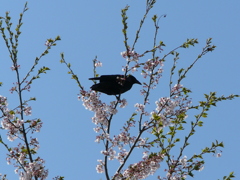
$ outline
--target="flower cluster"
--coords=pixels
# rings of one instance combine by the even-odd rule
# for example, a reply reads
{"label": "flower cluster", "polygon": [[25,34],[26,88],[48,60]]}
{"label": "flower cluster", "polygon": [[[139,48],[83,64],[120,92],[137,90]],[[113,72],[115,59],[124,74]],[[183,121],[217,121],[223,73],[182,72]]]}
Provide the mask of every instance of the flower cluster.
{"label": "flower cluster", "polygon": [[101,124],[102,125],[107,126],[108,124],[108,117],[113,114],[115,114],[117,113],[117,109],[115,107],[116,101],[112,101],[109,106],[105,103],[102,103],[101,99],[100,101],[99,98],[99,94],[94,91],[87,92],[87,91],[82,90],[81,92],[81,96],[79,96],[79,100],[80,98],[83,102],[83,106],[87,109],[94,112],[95,113],[93,118],[92,119],[93,123],[97,125]]}
{"label": "flower cluster", "polygon": [[[130,70],[133,74],[141,65],[137,62],[139,61],[139,57],[141,57],[144,55],[140,55],[134,51],[130,49],[128,49],[128,51],[121,52],[121,56],[127,60],[127,64],[126,65],[122,67],[122,71],[125,72],[129,72]],[[131,67],[129,67],[129,64],[130,62],[134,62],[134,65]]]}
{"label": "flower cluster", "polygon": [[13,71],[20,68],[20,65],[17,65],[16,63],[11,66],[11,70]]}
{"label": "flower cluster", "polygon": [[38,138],[34,138],[30,137],[31,140],[30,141],[29,145],[34,148],[31,149],[34,150],[36,152],[40,147],[39,143],[37,139]]}
{"label": "flower cluster", "polygon": [[17,133],[18,135],[22,130],[22,124],[24,123],[23,120],[16,118],[15,114],[17,114],[20,112],[16,110],[15,111],[11,110],[8,109],[8,105],[7,98],[0,95],[0,109],[2,113],[1,119],[2,117],[1,125],[3,129],[8,130],[7,134],[8,138],[10,141],[14,141],[17,137]]}
{"label": "flower cluster", "polygon": [[4,117],[2,121],[1,122],[2,128],[9,131],[7,133],[8,139],[9,141],[13,141],[18,138],[18,135],[21,131],[22,133],[22,126],[24,122],[25,121],[17,119],[13,121],[9,121],[9,119],[5,117]]}
{"label": "flower cluster", "polygon": [[[3,114],[1,118],[2,118],[1,124],[2,128],[8,131],[7,133],[8,139],[8,140],[13,141],[18,138],[18,135],[22,133],[23,130],[22,127],[23,124],[30,123],[29,128],[32,132],[39,132],[42,126],[42,123],[40,119],[36,120],[29,120],[25,122],[17,117],[17,115],[21,113],[21,109],[17,108],[16,108],[13,110],[9,110],[7,106],[8,106],[7,99],[6,97],[0,96],[0,109]],[[32,112],[31,113],[32,108],[26,104],[21,106],[24,113],[26,116],[30,116]]]}
{"label": "flower cluster", "polygon": [[147,116],[150,114],[146,111],[145,110],[145,105],[137,103],[136,102],[135,107],[137,107],[136,111],[142,113],[140,114],[145,114],[143,115]]}
{"label": "flower cluster", "polygon": [[[10,164],[14,161],[14,166],[16,167],[15,172],[19,174],[21,180],[29,180],[33,178],[34,176],[39,178],[42,180],[46,179],[48,175],[48,171],[43,164],[45,163],[45,161],[39,157],[37,158],[32,162],[28,162],[28,159],[26,151],[26,146],[19,143],[18,146],[13,148],[9,150],[9,153],[7,159],[7,163]],[[31,140],[30,146],[33,145],[35,146],[38,142],[36,138]],[[36,151],[39,146],[37,144],[37,148],[33,148],[32,151]],[[24,169],[24,171],[19,171],[20,169]]]}
{"label": "flower cluster", "polygon": [[116,158],[120,163],[121,164],[125,163],[124,162],[124,160],[129,153],[126,149],[122,149],[118,154],[118,156]]}
{"label": "flower cluster", "polygon": [[[114,160],[114,159],[118,160],[120,164],[123,164],[129,154],[129,151],[123,148],[127,145],[133,146],[133,144],[135,144],[134,146],[140,148],[146,148],[150,149],[151,145],[146,142],[146,139],[144,139],[140,137],[137,140],[137,137],[133,136],[129,133],[129,131],[131,127],[135,127],[135,121],[133,120],[129,120],[123,127],[123,128],[119,134],[114,136],[113,138],[110,138],[108,134],[104,133],[100,134],[102,135],[97,136],[96,142],[100,142],[100,140],[106,140],[109,142],[109,146],[107,150],[104,150],[100,152],[105,156],[108,156],[109,161],[110,160]],[[99,168],[100,170],[102,166],[101,162],[97,167],[98,172],[99,172]],[[116,147],[117,147],[119,151],[118,153],[113,149]]]}
{"label": "flower cluster", "polygon": [[43,180],[47,178],[48,174],[48,170],[43,168],[46,168],[42,165],[46,162],[44,160],[38,157],[33,163],[29,163],[24,165],[25,172],[22,172],[22,171],[19,173],[20,177],[19,179],[22,180],[30,180],[34,177],[36,177],[40,179],[41,180]]}
{"label": "flower cluster", "polygon": [[170,167],[172,167],[165,171],[167,171],[166,177],[168,178],[166,179],[173,180],[182,179],[186,179],[189,174],[189,171],[196,170],[202,171],[204,167],[202,162],[197,161],[195,162],[188,162],[187,157],[188,156],[185,156],[181,159],[177,160],[171,159],[169,166]]}
{"label": "flower cluster", "polygon": [[120,100],[119,101],[120,105],[118,106],[121,108],[125,108],[127,105],[128,104],[126,99],[124,98]]}
{"label": "flower cluster", "polygon": [[96,168],[98,174],[99,173],[103,173],[104,171],[104,164],[105,164],[102,160],[98,160],[99,163]]}
{"label": "flower cluster", "polygon": [[51,47],[53,43],[47,40],[44,45],[48,47]]}
{"label": "flower cluster", "polygon": [[101,151],[102,154],[109,157],[109,158],[107,159],[112,160],[115,158],[116,151],[112,149],[114,148],[109,148],[109,149],[110,150],[106,151],[107,150]]}
{"label": "flower cluster", "polygon": [[102,62],[98,61],[100,60],[94,59],[94,67],[102,67]]}
{"label": "flower cluster", "polygon": [[149,175],[153,175],[156,171],[156,170],[160,168],[160,162],[163,160],[164,156],[165,155],[159,154],[154,154],[148,155],[148,152],[144,152],[143,159],[143,160],[137,163],[133,164],[131,164],[129,168],[125,170],[122,174],[124,178],[139,179],[144,179],[148,177]]}
{"label": "flower cluster", "polygon": [[140,148],[141,147],[149,149],[151,148],[151,144],[147,143],[147,138],[139,138],[138,143],[137,142],[136,147]]}
{"label": "flower cluster", "polygon": [[[160,78],[163,71],[163,67],[164,65],[162,60],[158,60],[160,59],[157,57],[154,59],[148,59],[144,64],[144,66],[141,74],[142,74],[145,79],[148,76],[154,76],[152,75],[156,76],[154,82],[155,80],[158,84],[157,76],[159,80],[159,78]],[[156,68],[158,67],[158,68],[156,71],[155,68]]]}
{"label": "flower cluster", "polygon": [[[25,106],[23,110],[25,115],[28,116],[29,116],[33,113],[32,112],[31,110],[33,109],[29,106]],[[26,105],[27,105],[27,104],[26,103]]]}
{"label": "flower cluster", "polygon": [[11,94],[12,93],[15,91],[17,91],[17,84],[18,84],[17,82],[16,85],[14,84],[16,83],[12,83],[15,85],[15,86],[14,86],[9,90]]}
{"label": "flower cluster", "polygon": [[37,132],[41,132],[40,131],[42,127],[43,123],[41,120],[42,119],[34,119],[32,120],[28,120],[27,123],[29,123],[29,127],[31,131],[31,133]]}
{"label": "flower cluster", "polygon": [[148,96],[148,93],[150,89],[152,89],[156,88],[157,84],[158,84],[161,77],[162,77],[163,69],[164,63],[163,65],[163,60],[159,60],[159,58],[157,57],[153,59],[150,59],[144,63],[143,69],[142,70],[141,75],[145,78],[149,77],[150,79],[149,83],[143,83],[144,85],[144,89],[141,90],[141,94],[145,96]]}
{"label": "flower cluster", "polygon": [[156,106],[157,106],[155,110],[151,112],[151,120],[155,120],[163,122],[162,123],[162,127],[165,127],[171,124],[171,121],[175,119],[177,116],[181,114],[185,116],[186,119],[187,115],[184,113],[188,110],[191,103],[191,99],[187,99],[189,98],[186,96],[182,96],[181,94],[183,86],[178,84],[171,89],[171,93],[172,93],[171,97],[163,97],[159,99],[159,100],[155,102]]}
{"label": "flower cluster", "polygon": [[26,85],[21,89],[24,90],[28,90],[26,91],[30,92],[31,86],[30,87],[30,82],[26,81],[25,80]]}
{"label": "flower cluster", "polygon": [[[30,142],[28,143],[30,152],[28,152],[28,148],[20,143],[16,147],[8,148],[9,153],[7,155],[7,163],[10,164],[13,162],[14,166],[16,167],[15,172],[19,174],[21,180],[30,179],[35,176],[41,179],[46,179],[48,174],[48,170],[45,170],[44,164],[44,160],[39,157],[29,163],[29,153],[35,154],[40,147],[37,138],[30,137]],[[0,95],[0,110],[2,113],[1,119],[2,119],[1,123],[2,129],[7,130],[7,136],[9,141],[13,141],[17,139],[25,140],[23,133],[27,134],[27,129],[31,131],[32,133],[40,131],[41,127],[42,127],[42,123],[40,119],[36,120],[30,120],[24,121],[17,116],[23,112],[26,116],[30,116],[32,113],[32,108],[26,103],[22,105],[22,108],[18,107],[13,110],[8,110],[8,105],[7,98]],[[29,124],[29,128],[23,128],[25,124]],[[21,169],[24,171],[19,171]]]}
{"label": "flower cluster", "polygon": [[140,55],[134,51],[129,48],[127,51],[124,51],[120,53],[122,57],[126,59],[128,61],[134,61],[136,62],[140,59],[138,58],[142,56]]}
{"label": "flower cluster", "polygon": [[[126,145],[132,144],[135,142],[136,138],[135,136],[130,137],[130,133],[128,133],[126,129],[118,135],[116,135],[112,138],[108,137],[110,136],[105,133],[100,134],[102,135],[97,136],[96,142],[98,142],[101,140],[109,140],[107,141],[111,144],[108,150],[101,151],[102,154],[109,157],[107,158],[110,160],[112,160],[117,159],[120,163],[121,165],[124,161],[129,152],[126,149],[122,148]],[[146,142],[144,140],[140,138],[139,141],[138,146],[144,146],[146,145],[142,142]],[[120,151],[117,153],[114,149],[116,146]]]}

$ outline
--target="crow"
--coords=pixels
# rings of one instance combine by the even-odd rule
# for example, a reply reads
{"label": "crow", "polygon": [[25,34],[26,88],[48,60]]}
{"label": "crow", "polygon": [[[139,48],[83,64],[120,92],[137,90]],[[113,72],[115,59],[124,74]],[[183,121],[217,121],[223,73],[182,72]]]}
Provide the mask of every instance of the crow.
{"label": "crow", "polygon": [[141,84],[134,76],[130,75],[125,76],[123,75],[103,75],[99,77],[89,78],[89,80],[100,80],[100,83],[95,84],[91,86],[91,89],[97,91],[104,93],[108,95],[114,95],[119,99],[120,98],[115,95],[118,95],[122,94],[131,89],[133,84]]}

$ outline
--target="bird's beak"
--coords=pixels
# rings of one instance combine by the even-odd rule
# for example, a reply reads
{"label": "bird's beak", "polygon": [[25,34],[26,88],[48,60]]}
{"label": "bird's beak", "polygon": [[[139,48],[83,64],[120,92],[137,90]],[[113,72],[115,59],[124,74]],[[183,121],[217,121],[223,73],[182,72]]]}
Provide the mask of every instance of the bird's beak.
{"label": "bird's beak", "polygon": [[137,80],[134,82],[137,84],[143,85]]}

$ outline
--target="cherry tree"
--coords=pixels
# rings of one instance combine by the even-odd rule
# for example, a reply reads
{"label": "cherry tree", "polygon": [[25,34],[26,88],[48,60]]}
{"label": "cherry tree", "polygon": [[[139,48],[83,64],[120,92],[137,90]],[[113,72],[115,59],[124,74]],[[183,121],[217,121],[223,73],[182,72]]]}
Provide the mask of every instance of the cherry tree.
{"label": "cherry tree", "polygon": [[[98,173],[104,173],[107,179],[144,179],[157,172],[160,168],[162,164],[166,162],[168,168],[164,169],[166,176],[158,176],[158,179],[166,179],[170,180],[181,179],[186,179],[188,175],[194,177],[194,171],[201,171],[204,167],[204,161],[203,156],[210,153],[218,157],[221,156],[221,149],[224,143],[216,141],[210,146],[200,150],[199,154],[194,154],[190,157],[183,156],[184,151],[189,144],[189,139],[194,135],[198,127],[202,127],[204,122],[202,119],[208,117],[208,111],[219,102],[225,100],[231,100],[239,95],[217,96],[216,92],[211,92],[208,94],[204,94],[204,99],[197,104],[192,104],[191,91],[188,87],[183,86],[182,82],[185,80],[187,74],[203,56],[215,50],[216,46],[212,44],[212,38],[207,39],[205,45],[202,50],[190,64],[187,68],[181,68],[177,70],[177,63],[179,59],[179,49],[187,49],[199,43],[197,39],[187,39],[184,43],[167,53],[163,53],[165,45],[163,41],[157,42],[159,26],[159,21],[167,15],[160,16],[154,15],[152,19],[155,30],[153,40],[153,44],[149,44],[149,49],[143,52],[138,52],[135,47],[140,37],[140,34],[148,14],[156,2],[155,0],[146,0],[146,11],[141,20],[135,36],[134,40],[131,44],[128,39],[128,22],[127,24],[129,6],[126,6],[122,11],[123,32],[125,49],[121,54],[124,59],[126,59],[126,64],[122,69],[124,75],[133,74],[140,74],[145,79],[142,86],[140,102],[136,102],[135,107],[135,112],[125,121],[120,130],[120,133],[116,133],[112,128],[114,120],[119,108],[127,108],[127,100],[123,98],[119,100],[112,101],[108,104],[101,99],[101,93],[86,89],[82,86],[78,77],[73,71],[70,63],[67,63],[62,52],[61,57],[61,62],[66,64],[69,69],[69,74],[72,74],[72,79],[75,79],[80,89],[79,99],[83,102],[83,106],[94,113],[91,121],[97,126],[93,129],[97,134],[95,142],[103,144],[105,148],[101,151],[103,158],[99,160],[96,169]],[[151,99],[150,96],[158,86],[164,72],[164,64],[168,56],[173,56],[173,61],[168,86],[168,96],[163,97],[159,96],[157,99]],[[128,163],[129,158],[134,155],[135,149],[142,149],[142,159],[134,163]],[[96,58],[93,61],[94,77],[100,76],[95,69],[104,65]],[[109,172],[110,162],[114,160],[120,162],[115,172]],[[180,139],[178,135],[189,123],[191,127],[189,131],[185,132],[185,139]],[[195,120],[188,121],[188,113],[193,110],[197,110],[195,116]],[[179,149],[178,154],[173,155],[171,151],[177,145]],[[234,176],[232,171],[229,176],[225,176],[224,179],[230,179]],[[133,129],[139,131],[133,134]]]}
{"label": "cherry tree", "polygon": [[[169,52],[164,52],[165,45],[163,41],[158,42],[159,23],[166,15],[152,17],[152,22],[155,29],[152,42],[144,52],[139,52],[136,47],[145,22],[156,1],[157,0],[147,0],[145,13],[141,20],[133,41],[129,43],[128,32],[127,13],[131,7],[127,6],[121,10],[123,27],[122,31],[125,49],[119,52],[126,63],[124,67],[120,67],[125,77],[131,74],[141,76],[143,80],[141,90],[134,106],[135,110],[127,120],[123,121],[121,128],[117,130],[112,126],[118,117],[119,109],[128,109],[128,99],[120,97],[110,102],[105,102],[101,93],[84,87],[81,83],[82,79],[75,73],[71,65],[61,52],[61,63],[65,64],[69,73],[79,86],[79,94],[78,98],[82,103],[85,109],[93,112],[92,121],[95,125],[94,130],[97,134],[95,141],[105,147],[101,150],[102,158],[97,160],[96,173],[104,173],[106,180],[145,179],[154,174],[159,174],[157,179],[166,180],[185,179],[189,176],[193,177],[195,172],[203,170],[205,162],[204,158],[208,153],[218,157],[221,156],[221,149],[224,145],[216,140],[211,145],[200,150],[198,154],[193,154],[187,157],[184,153],[189,145],[189,141],[199,128],[203,126],[204,120],[208,115],[208,111],[220,101],[231,100],[239,95],[217,96],[216,92],[205,93],[202,100],[196,104],[192,104],[192,93],[189,87],[185,87],[182,82],[186,80],[187,75],[201,58],[214,50],[216,46],[212,44],[212,38],[207,39],[205,45],[188,66],[184,68],[176,66],[180,56],[179,50],[191,48],[198,43],[198,39],[188,39],[183,43]],[[14,32],[12,28],[11,16],[7,11],[5,17],[1,17],[0,26],[1,33],[9,54],[12,65],[11,70],[15,72],[16,80],[10,91],[17,94],[18,107],[8,107],[7,97],[0,95],[1,127],[7,133],[7,140],[0,137],[0,141],[7,151],[7,163],[13,165],[21,180],[40,179],[47,179],[49,170],[44,165],[45,160],[37,154],[39,146],[38,140],[34,135],[41,130],[43,123],[41,119],[29,119],[33,108],[29,105],[36,98],[25,99],[23,92],[30,90],[34,81],[50,69],[44,66],[35,71],[39,62],[60,39],[59,35],[54,39],[46,39],[46,48],[34,61],[28,72],[21,76],[19,70],[21,66],[18,59],[18,39],[21,34],[22,20],[24,14],[28,9],[26,2]],[[162,79],[165,71],[164,66],[168,57],[172,62],[167,89],[168,94],[164,96],[154,94]],[[99,77],[97,69],[105,65],[96,57],[93,61],[93,77]],[[143,157],[132,163],[129,159],[141,151]],[[114,160],[118,162],[115,171],[111,172],[109,168]],[[234,177],[233,171],[227,176],[222,179],[229,180]],[[17,142],[16,146],[10,147],[8,140]],[[65,179],[61,175],[53,179]],[[179,134],[184,132],[184,138],[180,138]],[[177,153],[172,153],[172,150],[177,147]],[[196,113],[193,117],[189,118],[192,112]],[[160,171],[164,171],[165,175],[160,175]],[[1,179],[6,179],[6,175],[2,175]]]}
{"label": "cherry tree", "polygon": [[[20,15],[18,22],[16,26],[15,31],[12,30],[12,26],[11,17],[7,11],[5,17],[1,17],[0,26],[1,33],[6,46],[9,53],[12,64],[11,70],[15,72],[16,76],[16,80],[10,90],[11,93],[17,93],[18,97],[17,102],[18,100],[18,106],[12,108],[8,106],[7,97],[0,95],[1,125],[1,130],[6,130],[7,140],[12,142],[16,140],[17,144],[15,147],[10,147],[6,141],[0,137],[0,141],[3,146],[5,146],[7,151],[8,151],[6,159],[8,164],[12,164],[15,168],[15,173],[19,174],[19,179],[23,180],[36,179],[46,179],[48,175],[48,169],[44,166],[45,160],[36,155],[39,148],[39,144],[38,139],[34,137],[35,132],[40,132],[42,127],[43,123],[40,118],[35,119],[31,119],[29,117],[32,113],[32,108],[29,104],[30,102],[35,100],[35,98],[25,99],[22,92],[30,91],[31,85],[35,80],[39,78],[41,74],[45,73],[50,69],[44,66],[38,69],[37,73],[34,72],[40,60],[48,53],[52,46],[55,46],[57,41],[61,39],[59,36],[54,39],[48,39],[46,42],[46,48],[40,56],[36,57],[29,71],[25,74],[23,78],[20,78],[20,74],[19,70],[21,67],[18,60],[18,39],[21,34],[22,20],[24,14],[28,9],[27,2],[24,7],[23,11]],[[6,179],[6,175],[2,175],[2,179]],[[5,28],[3,24],[3,23],[5,23]]]}

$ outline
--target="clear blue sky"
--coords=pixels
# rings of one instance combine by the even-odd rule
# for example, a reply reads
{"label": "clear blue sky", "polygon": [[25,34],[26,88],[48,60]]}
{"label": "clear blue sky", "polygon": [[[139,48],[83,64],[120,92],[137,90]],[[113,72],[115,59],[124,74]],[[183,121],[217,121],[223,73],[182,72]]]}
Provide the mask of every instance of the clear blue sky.
{"label": "clear blue sky", "polygon": [[[40,66],[48,66],[51,70],[33,83],[30,93],[24,93],[25,98],[36,97],[37,101],[31,103],[33,113],[32,118],[41,118],[45,124],[41,132],[33,135],[40,141],[39,156],[46,160],[46,165],[50,172],[48,180],[58,175],[65,176],[66,180],[81,179],[105,179],[104,174],[97,174],[95,168],[97,164],[97,159],[102,159],[100,152],[102,145],[94,143],[96,134],[93,130],[94,126],[91,121],[92,113],[88,111],[82,106],[82,102],[77,100],[78,88],[75,82],[71,80],[64,65],[59,63],[61,51],[65,53],[66,60],[71,63],[74,70],[78,75],[84,87],[89,88],[93,83],[87,79],[93,76],[92,69],[92,59],[97,55],[99,60],[103,63],[103,67],[99,69],[98,74],[112,74],[121,73],[122,66],[127,62],[120,56],[120,52],[124,51],[121,16],[120,12],[127,4],[130,6],[128,14],[129,18],[129,41],[132,41],[145,8],[145,1],[127,1],[93,0],[83,1],[71,0],[67,1],[59,0],[43,1],[29,1],[28,5],[29,9],[24,16],[23,21],[22,33],[19,44],[19,63],[23,74],[28,70],[36,56],[40,55],[45,48],[44,43],[47,38],[55,38],[58,34],[63,39],[58,42],[57,47],[53,47],[48,55],[40,62]],[[141,52],[150,48],[153,35],[153,28],[151,18],[153,14],[167,14],[166,18],[161,19],[158,40],[162,40],[167,46],[164,50],[163,54],[182,44],[188,38],[198,38],[200,43],[194,48],[180,51],[181,57],[178,68],[185,67],[191,63],[201,50],[207,38],[212,37],[214,43],[217,47],[215,51],[202,58],[191,71],[183,84],[193,91],[192,97],[194,102],[202,99],[203,94],[212,91],[217,91],[218,95],[240,94],[240,78],[239,44],[240,20],[239,1],[208,0],[194,1],[189,0],[175,1],[158,1],[144,26],[139,43],[136,47],[136,51]],[[195,179],[220,179],[234,170],[238,179],[240,179],[239,162],[240,157],[239,130],[239,116],[240,98],[235,100],[222,102],[210,111],[210,115],[205,121],[204,127],[198,129],[196,136],[190,141],[192,145],[187,150],[186,155],[190,157],[193,153],[199,153],[200,149],[210,145],[212,141],[218,140],[224,142],[225,146],[222,157],[218,158],[207,155],[205,161],[205,168],[201,173],[195,172]],[[0,89],[0,94],[8,97],[11,108],[17,105],[14,99],[16,95],[10,94],[8,90],[12,87],[12,83],[16,81],[14,74],[10,69],[11,63],[4,42],[0,39],[0,58],[1,62],[0,69],[0,81],[5,84]],[[128,108],[122,109],[115,120],[116,124],[113,129],[117,131],[133,111],[133,105],[138,102],[140,96],[136,93],[142,88],[136,85],[132,90],[122,96],[128,100]],[[16,23],[26,1],[2,0],[0,8],[0,16],[4,16],[6,11],[10,11],[10,15]],[[14,167],[6,164],[5,158],[6,151],[4,147],[0,145],[0,173],[7,174],[9,180],[18,179],[14,172]],[[160,84],[154,95],[160,97],[166,95],[166,87]],[[115,99],[102,94],[101,99],[108,101]],[[164,177],[165,172],[161,169],[156,173]],[[144,81],[139,71],[136,75],[140,81]],[[168,72],[167,68],[164,77],[168,78]],[[154,107],[155,100],[153,98],[151,103]],[[3,138],[5,131],[0,131]],[[116,171],[113,167],[111,175]],[[148,179],[156,179],[154,175]]]}

